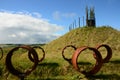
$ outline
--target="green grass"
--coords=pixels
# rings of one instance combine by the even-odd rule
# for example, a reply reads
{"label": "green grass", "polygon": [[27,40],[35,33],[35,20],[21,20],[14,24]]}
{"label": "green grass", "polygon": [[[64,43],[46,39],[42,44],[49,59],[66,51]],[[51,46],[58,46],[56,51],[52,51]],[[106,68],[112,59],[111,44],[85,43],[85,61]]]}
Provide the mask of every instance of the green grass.
{"label": "green grass", "polygon": [[[96,80],[94,79],[103,80],[116,80],[120,79],[120,38],[120,31],[118,31],[110,27],[107,27],[103,26],[105,27],[89,28],[84,27],[82,28],[78,28],[69,32],[57,39],[41,47],[45,48],[44,49],[46,53],[45,58],[42,62],[38,64],[37,68],[29,75],[24,79],[27,80],[56,80],[54,79],[61,80]],[[99,44],[107,44],[112,47],[113,55],[111,59],[110,59],[109,63],[105,63],[102,67],[98,73],[92,76],[87,77],[74,69],[73,66],[63,59],[62,55],[61,53],[63,48],[67,45],[73,45],[77,47],[83,46],[87,46],[94,47]],[[24,72],[24,70],[29,68],[34,64],[28,59],[27,52],[21,50],[17,52],[16,52],[14,56],[12,57],[12,61],[16,68]],[[79,62],[79,66],[84,70],[88,70],[88,71],[94,66],[95,62],[91,51],[85,51],[80,54],[78,62]],[[4,56],[2,60],[0,62],[0,80],[5,80],[5,78],[8,78],[8,80],[19,80],[17,77],[8,72],[8,70],[6,70],[5,63],[6,53],[7,55],[8,51],[12,49],[14,47],[9,47],[11,48],[4,48]],[[70,48],[65,50],[65,56],[71,58],[74,51],[72,48]],[[102,52],[102,56],[104,56],[106,55],[104,50],[101,49],[100,51]],[[37,48],[38,55],[39,53],[39,58],[42,56],[38,49]]]}

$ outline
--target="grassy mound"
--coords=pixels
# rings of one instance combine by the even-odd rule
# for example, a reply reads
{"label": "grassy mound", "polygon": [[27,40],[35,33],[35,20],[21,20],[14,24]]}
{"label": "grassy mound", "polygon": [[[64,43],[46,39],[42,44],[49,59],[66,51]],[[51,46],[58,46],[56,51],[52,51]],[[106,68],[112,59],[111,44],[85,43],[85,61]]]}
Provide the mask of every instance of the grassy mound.
{"label": "grassy mound", "polygon": [[61,50],[67,45],[73,45],[77,47],[84,46],[88,46],[95,47],[96,45],[103,44],[108,44],[111,48],[112,46],[113,52],[117,51],[117,53],[120,49],[120,31],[118,31],[110,27],[103,26],[101,27],[94,28],[92,27],[88,27],[78,28],[71,31],[67,33],[59,38],[55,40],[54,40],[43,47],[46,49],[47,53],[49,53],[54,52],[55,54],[60,53],[61,53]]}
{"label": "grassy mound", "polygon": [[[120,79],[120,57],[119,59],[120,53],[120,31],[118,31],[110,27],[102,26],[104,27],[99,27],[95,28],[91,27],[87,27],[79,28],[72,30],[64,35],[53,41],[41,47],[45,48],[44,49],[46,54],[45,55],[45,59],[41,62],[39,64],[36,69],[30,75],[26,77],[26,80],[47,80],[45,79],[52,80],[56,80],[54,79],[61,80],[74,80],[78,79],[92,80],[97,79],[101,80],[108,79],[116,79],[114,80]],[[99,72],[95,75],[90,77],[86,77],[86,76],[76,71],[71,64],[64,60],[61,53],[63,48],[68,45],[73,45],[77,47],[83,46],[87,46],[94,47],[99,44],[107,44],[112,48],[113,54],[112,58],[109,63],[104,64]],[[13,56],[13,60],[12,58],[13,63],[18,70],[23,70],[28,69],[28,67],[32,66],[33,63],[28,59],[27,52],[21,52],[19,51]],[[92,53],[90,51],[86,51],[84,52],[78,57],[80,57],[79,60],[79,66],[85,70],[88,69],[88,70],[95,64],[95,60],[92,56],[94,55],[88,53]],[[1,60],[0,65],[0,79],[3,80],[7,78],[9,80],[17,80],[18,78],[13,75],[6,70],[5,65],[5,60],[6,54],[4,54],[4,58]],[[72,48],[69,48],[65,50],[65,55],[67,58],[71,58],[74,51]],[[39,53],[39,59],[42,55],[39,49],[35,50]],[[10,49],[4,49],[4,52],[8,52]],[[102,52],[104,53],[105,51],[103,50]]]}

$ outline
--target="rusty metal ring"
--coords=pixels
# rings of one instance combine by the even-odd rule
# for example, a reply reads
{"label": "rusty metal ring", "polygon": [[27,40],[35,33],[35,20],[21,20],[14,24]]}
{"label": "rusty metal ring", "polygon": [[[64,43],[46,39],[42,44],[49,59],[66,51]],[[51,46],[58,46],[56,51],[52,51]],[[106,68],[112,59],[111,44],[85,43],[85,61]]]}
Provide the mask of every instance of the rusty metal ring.
{"label": "rusty metal ring", "polygon": [[0,46],[1,54],[0,61],[2,59],[3,55],[3,50]]}
{"label": "rusty metal ring", "polygon": [[[82,47],[78,48],[77,48],[72,57],[72,63],[74,68],[78,71],[86,75],[90,75],[94,74],[98,72],[102,66],[103,62],[102,64],[102,57],[100,53],[97,49],[85,46]],[[94,51],[93,55],[94,53],[96,56],[95,60],[96,58],[96,63],[94,67],[89,71],[88,72],[84,71],[80,71],[80,69],[77,62],[78,57],[82,51],[86,50],[87,49]]]}
{"label": "rusty metal ring", "polygon": [[74,46],[72,45],[68,45],[64,47],[62,51],[62,54],[63,58],[71,64],[71,60],[73,59],[69,59],[64,56],[64,51],[67,47],[71,47],[75,49],[74,50],[78,49]]}
{"label": "rusty metal ring", "polygon": [[111,59],[112,55],[112,50],[109,46],[105,44],[101,44],[101,45],[96,46],[96,49],[99,49],[101,47],[105,47],[107,51],[107,55],[103,60],[102,58],[103,62],[104,63],[110,62],[108,61]]}
{"label": "rusty metal ring", "polygon": [[[39,60],[37,61],[40,62],[45,58],[45,52],[43,48],[39,46],[35,46],[32,48],[37,48],[41,49],[43,53],[43,57]],[[32,54],[28,54],[29,59],[33,62],[34,62],[34,60],[32,56],[30,55]]]}
{"label": "rusty metal ring", "polygon": [[[28,75],[35,69],[36,69],[36,68],[38,64],[38,56],[35,50],[29,46],[18,46],[20,47],[16,47],[9,51],[6,57],[6,62],[5,60],[6,67],[9,71],[11,73],[14,75],[18,76],[19,78],[23,78]],[[13,67],[11,59],[14,51],[19,50],[17,49],[22,48],[27,50],[33,55],[34,59],[34,63],[32,67],[30,67],[32,68],[25,71],[26,72],[21,72],[18,70],[17,70]]]}

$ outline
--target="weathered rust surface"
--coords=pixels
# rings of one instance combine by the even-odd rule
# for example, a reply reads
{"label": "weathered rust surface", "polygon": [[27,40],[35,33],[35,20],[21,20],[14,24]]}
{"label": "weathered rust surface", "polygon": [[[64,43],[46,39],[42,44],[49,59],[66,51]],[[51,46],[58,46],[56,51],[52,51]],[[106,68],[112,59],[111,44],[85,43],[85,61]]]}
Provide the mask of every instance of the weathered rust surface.
{"label": "weathered rust surface", "polygon": [[[17,76],[22,79],[26,76],[30,74],[35,68],[36,70],[36,68],[38,64],[38,56],[35,50],[29,46],[18,46],[20,47],[16,47],[9,51],[6,57],[6,62],[5,60],[6,67],[10,73],[11,73],[16,76]],[[32,67],[30,67],[32,68],[24,71],[26,72],[21,72],[13,67],[11,59],[14,52],[18,50],[20,48],[25,49],[29,51],[29,53],[31,53],[32,54],[34,59],[34,63]]]}
{"label": "weathered rust surface", "polygon": [[3,50],[0,46],[1,54],[0,61],[3,57]]}
{"label": "weathered rust surface", "polygon": [[[101,44],[101,45],[96,46],[96,49],[100,50],[99,49],[99,48],[104,47],[105,47],[107,51],[107,55],[103,60],[102,58],[103,62],[104,63],[110,62],[108,61],[111,59],[112,55],[112,49],[110,48],[111,47],[105,44]],[[102,55],[102,54],[101,53],[101,55]]]}
{"label": "weathered rust surface", "polygon": [[[39,46],[35,46],[33,47],[34,49],[37,48],[41,50],[42,50],[43,56],[42,58],[37,61],[40,62],[45,58],[45,52],[43,48]],[[29,52],[28,56],[31,61],[34,62],[34,59],[30,53]]]}
{"label": "weathered rust surface", "polygon": [[[68,45],[64,47],[62,51],[62,54],[63,58],[71,64],[72,64],[71,60],[73,59],[70,58],[66,58],[64,54],[64,50],[69,47],[73,48],[74,50],[78,49],[74,46],[72,45]],[[72,54],[71,53],[71,55],[72,55]]]}
{"label": "weathered rust surface", "polygon": [[[85,46],[82,47],[78,48],[77,48],[72,57],[72,63],[74,68],[78,71],[86,75],[90,75],[94,74],[98,72],[102,66],[103,62],[102,64],[102,57],[98,50],[97,49]],[[87,49],[91,50],[95,53],[92,53],[97,56],[95,56],[96,62],[96,63],[91,70],[87,72],[85,71],[80,71],[80,66],[79,68],[77,60],[82,51],[86,50]]]}

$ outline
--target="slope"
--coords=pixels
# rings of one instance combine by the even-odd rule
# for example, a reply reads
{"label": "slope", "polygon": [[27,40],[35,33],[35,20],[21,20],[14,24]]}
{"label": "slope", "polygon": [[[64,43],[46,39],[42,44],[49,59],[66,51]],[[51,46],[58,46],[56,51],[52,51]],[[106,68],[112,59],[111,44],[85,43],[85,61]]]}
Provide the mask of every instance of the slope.
{"label": "slope", "polygon": [[120,31],[114,29],[111,27],[104,26],[95,28],[91,27],[87,27],[79,28],[72,30],[59,38],[45,45],[44,48],[47,54],[48,53],[53,53],[58,54],[56,53],[61,53],[62,49],[67,45],[73,45],[77,47],[84,46],[89,46],[94,47],[99,44],[107,44],[111,47],[112,47],[113,52],[119,52],[120,48]]}
{"label": "slope", "polygon": [[[109,27],[104,26],[95,28],[91,27],[87,27],[79,28],[72,30],[64,35],[53,41],[41,47],[45,48],[44,49],[46,54],[45,55],[45,59],[41,62],[39,63],[37,67],[30,75],[26,77],[26,80],[32,80],[37,79],[44,80],[48,79],[53,80],[76,80],[80,79],[90,80],[94,80],[98,79],[101,80],[106,79],[110,80],[113,79],[117,80],[120,79],[120,57],[119,58],[120,54],[120,31],[114,29],[110,27]],[[112,48],[113,52],[113,55],[111,60],[110,58],[110,62],[103,65],[100,71],[92,77],[87,77],[84,75],[76,71],[71,64],[70,64],[64,60],[61,53],[63,48],[68,45],[73,45],[77,47],[84,46],[89,46],[94,47],[99,44],[107,44]],[[29,68],[33,65],[33,64],[34,63],[29,60],[27,52],[21,54],[21,52],[15,52],[19,54],[17,54],[12,57],[13,64],[16,68],[17,69],[23,71]],[[80,67],[85,70],[90,70],[91,68],[96,62],[92,54],[91,53],[90,55],[88,51],[87,54],[83,54],[79,55],[79,61],[78,59],[79,65]],[[0,71],[1,77],[0,75],[0,80],[5,80],[6,78],[9,80],[17,80],[18,78],[13,75],[9,74],[6,70],[5,62],[6,54],[4,54],[4,58],[1,60],[0,64]],[[72,54],[74,50],[70,49],[67,49],[65,53],[70,53],[64,55],[68,58],[71,58]],[[37,49],[35,50],[37,51],[39,56],[37,57],[41,58],[42,57],[41,50]],[[10,50],[6,49],[7,52]]]}

